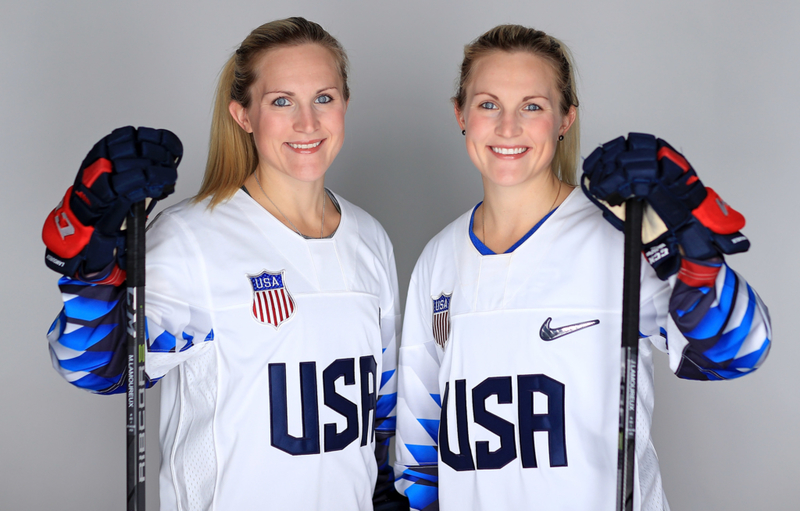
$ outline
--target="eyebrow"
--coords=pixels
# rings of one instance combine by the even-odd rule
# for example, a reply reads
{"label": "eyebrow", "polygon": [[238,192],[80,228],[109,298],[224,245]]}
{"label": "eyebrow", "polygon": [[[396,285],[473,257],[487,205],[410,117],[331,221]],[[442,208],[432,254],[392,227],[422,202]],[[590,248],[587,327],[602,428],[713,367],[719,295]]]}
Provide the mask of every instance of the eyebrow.
{"label": "eyebrow", "polygon": [[[288,91],[279,90],[276,90],[272,91],[268,91],[264,93],[264,95],[271,94],[281,94],[286,95],[291,97],[295,96],[295,93]],[[317,93],[314,94],[318,94],[327,90],[333,89],[338,90],[338,87],[334,86],[329,86],[331,87],[326,87],[321,89],[315,92]]]}
{"label": "eyebrow", "polygon": [[[539,95],[530,95],[532,96],[527,96],[522,99],[522,102],[529,101],[527,100],[541,98],[549,101],[549,98],[547,96]],[[486,92],[479,92],[474,95],[481,95],[481,94],[490,96],[492,98],[499,101],[499,98],[493,94]]]}

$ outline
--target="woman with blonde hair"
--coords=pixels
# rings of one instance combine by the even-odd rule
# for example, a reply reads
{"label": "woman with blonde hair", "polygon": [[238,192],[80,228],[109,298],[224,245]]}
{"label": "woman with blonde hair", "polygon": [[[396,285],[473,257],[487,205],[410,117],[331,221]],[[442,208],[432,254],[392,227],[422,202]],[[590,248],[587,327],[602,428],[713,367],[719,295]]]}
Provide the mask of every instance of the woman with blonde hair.
{"label": "woman with blonde hair", "polygon": [[648,263],[642,269],[634,510],[668,510],[650,434],[653,405],[653,348],[669,352],[671,369],[680,377],[707,380],[735,378],[758,368],[769,350],[771,333],[766,307],[748,285],[725,264],[721,254],[746,250],[747,240],[739,232],[744,219],[701,184],[689,163],[663,140],[637,133],[605,144],[586,160],[582,194],[575,175],[579,152],[579,107],[572,62],[564,44],[543,32],[516,25],[500,25],[467,44],[453,108],[470,157],[482,176],[484,199],[430,240],[416,264],[409,287],[398,368],[397,488],[408,497],[413,510],[609,510],[615,507],[619,413],[623,238],[615,205],[633,196],[648,202],[651,235],[643,240]]}
{"label": "woman with blonde hair", "polygon": [[[325,174],[341,148],[349,96],[346,55],[340,43],[317,24],[298,17],[265,23],[248,35],[222,70],[216,97],[205,178],[198,196],[165,210],[152,224],[147,236],[147,382],[161,380],[161,510],[330,509],[401,509],[408,504],[393,491],[387,444],[394,433],[396,336],[400,311],[392,244],[377,220],[324,187]],[[49,264],[66,275],[59,283],[66,304],[48,335],[56,369],[76,386],[101,394],[124,391],[124,301],[124,251],[97,250],[101,239],[120,239],[119,223],[108,220],[106,213],[145,197],[160,198],[170,193],[181,143],[166,131],[124,128],[103,139],[86,159],[76,182],[51,219],[69,218],[89,235],[79,239],[46,226]],[[138,180],[126,180],[128,167],[143,167]]]}

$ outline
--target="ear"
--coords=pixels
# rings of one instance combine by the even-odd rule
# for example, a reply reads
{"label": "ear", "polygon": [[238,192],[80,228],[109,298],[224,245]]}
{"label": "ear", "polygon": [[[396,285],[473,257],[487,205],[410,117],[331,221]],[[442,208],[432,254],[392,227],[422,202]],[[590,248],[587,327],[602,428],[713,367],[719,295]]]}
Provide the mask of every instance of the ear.
{"label": "ear", "polygon": [[465,120],[462,113],[459,108],[457,104],[454,104],[454,112],[457,122],[458,123],[461,130],[465,130]]}
{"label": "ear", "polygon": [[569,109],[567,114],[563,117],[561,125],[559,129],[559,135],[566,135],[571,126],[574,122],[577,116],[577,110],[575,106],[571,105]]}
{"label": "ear", "polygon": [[238,125],[249,134],[253,132],[250,122],[249,117],[245,108],[239,103],[237,101],[231,100],[229,104],[229,111],[231,115]]}

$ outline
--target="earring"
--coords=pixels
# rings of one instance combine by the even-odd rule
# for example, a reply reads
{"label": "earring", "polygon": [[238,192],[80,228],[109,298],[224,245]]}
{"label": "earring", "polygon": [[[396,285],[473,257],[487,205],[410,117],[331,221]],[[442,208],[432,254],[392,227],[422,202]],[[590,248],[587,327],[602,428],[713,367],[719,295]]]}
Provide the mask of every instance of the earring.
{"label": "earring", "polygon": [[464,128],[461,132],[464,137],[466,135],[466,131]]}
{"label": "earring", "polygon": [[561,134],[558,138],[559,141],[563,141],[564,140],[564,136],[562,135]]}

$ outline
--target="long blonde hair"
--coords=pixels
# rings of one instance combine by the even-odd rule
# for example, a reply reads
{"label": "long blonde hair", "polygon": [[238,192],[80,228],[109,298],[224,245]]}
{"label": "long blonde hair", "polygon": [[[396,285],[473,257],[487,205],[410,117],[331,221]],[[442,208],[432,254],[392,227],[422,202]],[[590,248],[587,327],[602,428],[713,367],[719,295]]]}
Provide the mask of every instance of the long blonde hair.
{"label": "long blonde hair", "polygon": [[560,109],[562,115],[567,115],[571,106],[576,107],[576,117],[570,129],[564,136],[564,140],[558,143],[552,166],[552,170],[557,177],[568,184],[576,184],[576,172],[580,151],[580,137],[577,92],[571,54],[568,48],[557,39],[541,31],[518,25],[499,25],[486,32],[465,46],[464,51],[464,58],[461,65],[458,88],[452,101],[461,112],[464,108],[466,99],[466,87],[469,82],[474,65],[477,60],[494,52],[500,51],[509,52],[527,52],[542,58],[551,65],[555,73],[557,87],[560,92]]}
{"label": "long blonde hair", "polygon": [[248,133],[237,124],[229,112],[229,103],[234,100],[247,109],[251,103],[250,88],[259,76],[257,66],[261,56],[268,51],[277,48],[311,43],[320,45],[330,51],[343,83],[343,96],[345,101],[349,100],[348,73],[348,60],[342,45],[318,24],[298,16],[266,23],[251,32],[221,70],[213,109],[208,156],[204,178],[195,202],[211,197],[210,209],[229,198],[241,187],[258,166],[258,154],[252,134]]}

